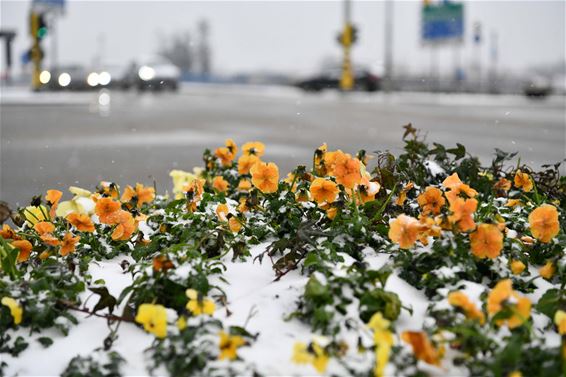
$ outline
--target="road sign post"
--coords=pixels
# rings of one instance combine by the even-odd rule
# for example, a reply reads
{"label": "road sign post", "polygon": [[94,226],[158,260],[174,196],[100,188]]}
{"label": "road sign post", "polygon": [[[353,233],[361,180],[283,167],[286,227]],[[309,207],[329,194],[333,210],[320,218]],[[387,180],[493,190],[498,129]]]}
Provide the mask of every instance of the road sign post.
{"label": "road sign post", "polygon": [[[462,44],[464,37],[464,8],[463,4],[446,1],[434,4],[426,0],[423,3],[421,17],[421,37],[422,43],[430,48],[431,52],[431,64],[430,73],[431,89],[437,89],[438,71],[436,55],[439,46],[449,45],[458,46]],[[455,72],[458,68],[459,67],[455,67]]]}
{"label": "road sign post", "polygon": [[354,80],[351,61],[351,47],[353,43],[353,33],[354,29],[351,23],[351,0],[344,0],[344,28],[341,37],[341,42],[343,49],[343,56],[342,73],[340,81],[340,88],[344,91],[350,91],[354,85]]}

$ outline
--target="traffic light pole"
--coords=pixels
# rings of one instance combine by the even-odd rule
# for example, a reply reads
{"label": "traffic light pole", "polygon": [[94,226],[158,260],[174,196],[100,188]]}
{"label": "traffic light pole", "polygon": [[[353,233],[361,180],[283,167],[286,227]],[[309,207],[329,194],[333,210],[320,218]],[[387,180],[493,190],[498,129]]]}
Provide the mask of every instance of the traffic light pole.
{"label": "traffic light pole", "polygon": [[390,92],[393,87],[393,19],[394,15],[393,4],[393,0],[385,0],[385,22],[384,45],[384,50],[385,56],[384,63],[384,86],[383,88],[385,92]]}
{"label": "traffic light pole", "polygon": [[37,92],[41,86],[40,78],[41,70],[41,51],[39,42],[40,40],[38,33],[39,31],[39,14],[33,11],[30,14],[30,32],[32,36],[33,42],[31,53],[31,60],[33,65],[32,72],[32,89]]}
{"label": "traffic light pole", "polygon": [[341,80],[340,81],[340,88],[344,91],[350,91],[354,85],[354,80],[351,61],[351,47],[353,43],[353,29],[351,21],[351,0],[344,0],[344,29],[342,35],[343,59]]}

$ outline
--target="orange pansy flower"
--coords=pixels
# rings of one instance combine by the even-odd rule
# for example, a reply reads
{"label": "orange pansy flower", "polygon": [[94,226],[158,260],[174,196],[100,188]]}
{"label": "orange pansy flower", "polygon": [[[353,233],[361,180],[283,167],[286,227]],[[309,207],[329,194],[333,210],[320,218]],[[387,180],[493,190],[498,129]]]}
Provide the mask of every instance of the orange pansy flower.
{"label": "orange pansy flower", "polygon": [[215,150],[215,154],[220,160],[222,165],[226,167],[231,165],[234,158],[235,158],[235,154],[233,152],[232,153],[228,147],[220,147]]}
{"label": "orange pansy flower", "polygon": [[252,188],[252,184],[250,180],[248,179],[241,179],[238,185],[238,190],[241,191],[247,192],[248,191]]}
{"label": "orange pansy flower", "polygon": [[476,199],[464,199],[459,197],[454,200],[450,202],[450,209],[452,213],[449,217],[449,221],[453,224],[457,224],[458,228],[462,231],[467,231],[475,229],[475,223],[473,219],[473,215],[477,208],[478,203]]}
{"label": "orange pansy flower", "polygon": [[133,217],[128,211],[120,210],[113,217],[114,221],[117,225],[113,232],[111,236],[113,240],[129,240],[137,227],[137,223]]}
{"label": "orange pansy flower", "polygon": [[227,205],[223,203],[219,204],[218,205],[215,212],[216,212],[217,216],[221,221],[225,221],[227,220],[227,216],[229,212],[229,209]]}
{"label": "orange pansy flower", "polygon": [[66,219],[69,223],[77,228],[77,230],[84,232],[94,232],[95,227],[89,216],[86,214],[81,214],[73,212],[67,215]]}
{"label": "orange pansy flower", "polygon": [[522,261],[518,260],[512,260],[510,264],[510,268],[513,274],[517,275],[522,273],[525,269],[526,267],[524,263]]}
{"label": "orange pansy flower", "polygon": [[20,239],[20,238],[9,225],[5,224],[3,224],[2,228],[0,231],[0,237],[2,237],[4,239],[11,239],[16,240]]}
{"label": "orange pansy flower", "polygon": [[556,270],[556,268],[552,262],[548,261],[544,266],[539,269],[539,275],[545,279],[550,280],[554,274]]}
{"label": "orange pansy flower", "polygon": [[449,189],[453,189],[458,187],[459,186],[464,183],[460,180],[460,179],[457,173],[454,173],[448,177],[444,180],[442,184],[445,188]]}
{"label": "orange pansy flower", "polygon": [[503,234],[496,225],[490,224],[480,224],[474,232],[469,235],[472,254],[479,258],[489,258],[493,259],[500,255],[503,245]]}
{"label": "orange pansy flower", "polygon": [[50,233],[46,233],[42,235],[41,234],[40,238],[44,243],[51,246],[55,246],[59,245],[60,241],[54,236]]}
{"label": "orange pansy flower", "polygon": [[428,245],[428,236],[436,237],[440,237],[442,228],[437,223],[435,219],[421,214],[419,217],[419,221],[421,225],[421,232],[419,233],[418,240],[424,245]]}
{"label": "orange pansy flower", "polygon": [[[366,171],[366,175],[362,175],[362,179],[358,187],[359,198],[360,198],[362,204],[366,203],[375,199],[375,197],[380,190],[382,186],[378,182],[374,181],[370,181],[370,176]],[[357,200],[357,197],[354,198]]]}
{"label": "orange pansy flower", "polygon": [[413,246],[420,234],[425,228],[417,219],[403,214],[402,214],[390,223],[390,227],[388,235],[391,240],[396,243],[402,248],[407,249]]}
{"label": "orange pansy flower", "polygon": [[314,165],[315,173],[318,175],[323,176],[327,174],[327,170],[325,166],[325,155],[327,151],[328,148],[326,143],[325,143],[315,150],[314,155]]}
{"label": "orange pansy flower", "polygon": [[239,199],[238,211],[243,213],[248,211],[249,210],[247,200],[247,198],[243,197]]}
{"label": "orange pansy flower", "polygon": [[141,208],[144,203],[150,203],[154,200],[155,196],[155,189],[152,187],[145,187],[143,184],[137,183],[135,189],[128,185],[125,190],[120,200],[125,203],[132,201],[132,199],[136,198],[137,204],[137,208]]}
{"label": "orange pansy flower", "polygon": [[[324,167],[327,175],[334,175],[334,171],[336,164],[338,158],[342,158],[346,156],[346,154],[340,150],[336,150],[338,151],[331,151],[324,153],[323,157]],[[349,154],[348,157],[350,157]]]}
{"label": "orange pansy flower", "polygon": [[258,157],[260,157],[264,154],[265,146],[263,143],[256,141],[252,142],[249,142],[245,143],[242,147],[243,154],[246,155],[254,155]]}
{"label": "orange pansy flower", "polygon": [[525,173],[524,173],[519,169],[516,173],[514,179],[514,183],[515,187],[520,188],[522,188],[524,192],[528,192],[532,191],[533,187],[534,187],[533,182],[529,174]]}
{"label": "orange pansy flower", "polygon": [[174,266],[173,262],[164,255],[159,255],[155,257],[154,257],[152,261],[152,264],[153,270],[157,272],[162,271],[166,271],[170,269],[174,268]]}
{"label": "orange pansy flower", "polygon": [[59,202],[61,198],[63,193],[61,191],[57,190],[47,190],[45,198],[50,208],[49,214],[51,219],[55,218],[55,213]]}
{"label": "orange pansy flower", "polygon": [[[488,296],[487,305],[487,311],[492,316],[501,311],[505,306],[509,306],[513,313],[512,317],[496,321],[499,326],[506,323],[511,330],[512,329],[521,325],[530,317],[531,302],[528,298],[519,296],[512,288],[512,281],[508,278],[497,283]],[[510,303],[511,298],[515,303]]]}
{"label": "orange pansy flower", "polygon": [[455,201],[460,195],[462,192],[468,198],[473,198],[477,195],[477,191],[473,189],[469,186],[461,181],[457,173],[455,173],[443,180],[443,186],[451,191],[446,192],[446,196],[449,202]]}
{"label": "orange pansy flower", "polygon": [[34,229],[38,232],[39,235],[42,235],[51,233],[55,230],[55,226],[51,222],[41,221],[43,222],[39,222],[34,225]]}
{"label": "orange pansy flower", "polygon": [[350,189],[354,188],[355,185],[360,183],[362,178],[361,171],[361,162],[357,158],[353,158],[348,154],[342,154],[337,155],[336,159],[333,173],[336,178],[337,183],[341,184],[345,187]]}
{"label": "orange pansy flower", "polygon": [[74,237],[72,233],[68,232],[69,233],[66,233],[61,243],[60,252],[61,256],[66,256],[70,253],[74,252],[76,247],[76,245],[80,239],[79,235]]}
{"label": "orange pansy flower", "polygon": [[111,182],[101,181],[100,184],[102,193],[107,196],[114,199],[118,199],[119,195],[119,188],[115,183]]}
{"label": "orange pansy flower", "polygon": [[233,139],[230,138],[225,140],[225,145],[234,156],[237,154],[238,150],[238,149],[237,145]]}
{"label": "orange pansy flower", "polygon": [[241,230],[242,226],[241,222],[240,221],[237,217],[233,216],[228,219],[229,228],[233,233],[237,233]]}
{"label": "orange pansy flower", "polygon": [[440,352],[435,348],[428,338],[427,334],[423,332],[404,331],[401,335],[402,340],[410,344],[412,348],[416,358],[425,362],[433,365],[440,366],[441,360],[440,361],[441,356]]}
{"label": "orange pansy flower", "polygon": [[322,178],[316,178],[311,184],[310,189],[310,193],[314,201],[318,203],[331,203],[335,201],[339,191],[338,187],[336,183],[326,179]]}
{"label": "orange pansy flower", "polygon": [[544,204],[531,212],[528,218],[532,235],[541,242],[546,243],[550,242],[559,232],[560,228],[559,229],[558,212],[555,206]]}
{"label": "orange pansy flower", "polygon": [[408,182],[401,190],[398,196],[396,201],[396,205],[401,206],[403,205],[407,198],[407,195],[410,190],[413,189],[414,185],[414,183],[412,182]]}
{"label": "orange pansy flower", "polygon": [[479,321],[481,325],[485,322],[485,318],[483,313],[471,302],[464,292],[460,291],[451,292],[448,296],[448,302],[453,306],[461,308],[464,313],[468,318]]}
{"label": "orange pansy flower", "polygon": [[521,200],[519,199],[508,199],[507,203],[504,205],[508,207],[522,206],[523,204]]}
{"label": "orange pansy flower", "polygon": [[257,156],[252,154],[250,155],[246,155],[246,154],[241,156],[238,160],[238,173],[244,175],[242,174],[247,174],[251,171],[250,170],[256,163],[260,161],[260,158]]}
{"label": "orange pansy flower", "polygon": [[20,263],[28,260],[33,247],[31,243],[29,241],[25,240],[16,240],[11,243],[11,245],[19,250],[19,255],[18,253],[17,261]]}
{"label": "orange pansy flower", "polygon": [[115,215],[120,209],[121,205],[119,202],[115,201],[111,198],[101,198],[96,202],[95,209],[95,213],[99,218],[99,222],[107,224],[113,224],[115,220],[114,219]]}
{"label": "orange pansy flower", "polygon": [[257,188],[264,193],[272,193],[277,191],[278,187],[279,174],[278,167],[274,163],[270,163],[258,162],[251,168],[252,180],[253,185]]}
{"label": "orange pansy flower", "polygon": [[501,178],[494,186],[494,189],[499,191],[503,191],[506,192],[510,190],[512,185],[511,181],[505,178]]}
{"label": "orange pansy flower", "polygon": [[229,183],[221,176],[215,176],[212,182],[212,187],[218,192],[223,193],[221,192],[226,192],[229,186]]}
{"label": "orange pansy flower", "polygon": [[424,215],[432,214],[436,215],[440,213],[442,208],[446,202],[440,189],[433,187],[427,187],[427,189],[417,197],[417,201],[422,210]]}

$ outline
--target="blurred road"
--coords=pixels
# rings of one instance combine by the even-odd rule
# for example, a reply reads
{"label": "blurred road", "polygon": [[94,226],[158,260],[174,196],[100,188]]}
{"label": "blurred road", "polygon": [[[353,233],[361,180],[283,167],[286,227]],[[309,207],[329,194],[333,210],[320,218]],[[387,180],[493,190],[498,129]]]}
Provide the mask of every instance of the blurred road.
{"label": "blurred road", "polygon": [[393,95],[357,93],[343,96],[335,92],[316,95],[303,93],[290,88],[187,85],[178,93],[140,94],[132,92],[86,93],[49,93],[31,94],[22,89],[2,89],[0,93],[0,126],[1,150],[0,199],[15,205],[26,205],[33,195],[42,194],[49,188],[65,189],[71,184],[91,189],[102,180],[114,181],[122,185],[139,181],[150,185],[155,178],[160,193],[171,187],[168,171],[175,168],[188,170],[200,164],[203,149],[219,147],[230,136],[239,144],[253,139],[266,143],[266,161],[275,161],[284,175],[297,164],[310,164],[313,150],[325,141],[334,149],[339,148],[354,153],[359,149],[400,151],[402,130],[400,126],[410,122],[427,133],[428,140],[453,145],[457,142],[465,144],[469,151],[488,161],[496,147],[508,151],[519,151],[523,162],[536,166],[565,159],[566,107],[564,96],[539,101],[513,96],[464,95],[401,93]]}

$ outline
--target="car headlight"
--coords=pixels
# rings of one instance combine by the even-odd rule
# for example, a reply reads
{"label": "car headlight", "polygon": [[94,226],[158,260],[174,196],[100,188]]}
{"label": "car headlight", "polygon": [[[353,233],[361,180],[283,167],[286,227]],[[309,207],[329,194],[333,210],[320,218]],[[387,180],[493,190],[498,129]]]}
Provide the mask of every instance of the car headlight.
{"label": "car headlight", "polygon": [[146,66],[141,66],[138,72],[139,77],[144,81],[148,81],[154,78],[155,76],[155,71],[152,67]]}
{"label": "car headlight", "polygon": [[50,79],[51,79],[51,75],[49,71],[48,71],[45,70],[41,72],[39,78],[40,82],[45,85],[45,84],[49,83]]}
{"label": "car headlight", "polygon": [[108,85],[111,81],[111,76],[108,72],[104,71],[98,74],[98,83],[103,86],[104,86]]}
{"label": "car headlight", "polygon": [[65,87],[69,85],[71,82],[71,77],[69,73],[63,72],[65,73],[61,73],[58,78],[58,82],[61,87]]}
{"label": "car headlight", "polygon": [[87,77],[87,82],[89,86],[93,87],[98,85],[99,83],[99,77],[98,73],[94,72],[91,72]]}

